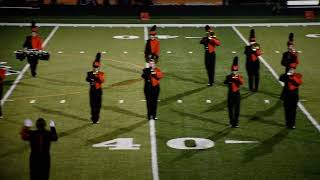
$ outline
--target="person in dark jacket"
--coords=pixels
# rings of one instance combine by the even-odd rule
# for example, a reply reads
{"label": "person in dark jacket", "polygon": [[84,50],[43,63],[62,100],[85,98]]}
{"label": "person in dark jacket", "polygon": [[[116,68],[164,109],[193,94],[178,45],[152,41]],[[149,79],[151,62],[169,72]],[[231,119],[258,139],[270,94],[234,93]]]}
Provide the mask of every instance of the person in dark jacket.
{"label": "person in dark jacket", "polygon": [[36,122],[36,126],[37,130],[31,130],[32,122],[29,118],[24,121],[24,125],[20,133],[22,139],[30,142],[31,149],[30,160],[30,180],[49,180],[50,164],[50,147],[52,141],[57,141],[58,138],[55,127],[55,124],[53,120],[50,121],[50,131],[45,129],[46,123],[43,118],[39,118]]}

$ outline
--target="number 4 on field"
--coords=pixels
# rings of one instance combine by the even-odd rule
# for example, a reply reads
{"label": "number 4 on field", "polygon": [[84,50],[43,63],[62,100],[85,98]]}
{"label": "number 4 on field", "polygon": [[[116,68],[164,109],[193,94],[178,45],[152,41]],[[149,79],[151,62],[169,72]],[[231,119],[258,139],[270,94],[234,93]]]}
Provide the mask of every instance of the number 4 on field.
{"label": "number 4 on field", "polygon": [[111,150],[139,150],[140,148],[140,144],[133,144],[133,138],[117,138],[112,140],[106,141],[96,144],[93,145],[93,147],[106,147],[110,149]]}

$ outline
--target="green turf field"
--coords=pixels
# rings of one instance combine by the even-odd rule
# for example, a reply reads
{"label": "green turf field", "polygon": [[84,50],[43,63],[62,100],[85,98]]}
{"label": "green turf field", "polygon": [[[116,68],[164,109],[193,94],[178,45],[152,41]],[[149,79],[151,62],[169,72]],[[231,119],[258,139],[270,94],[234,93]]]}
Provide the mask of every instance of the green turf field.
{"label": "green turf field", "polygon": [[[247,81],[244,65],[245,61],[243,53],[245,44],[230,26],[214,28],[223,45],[217,49],[216,84],[212,87],[206,87],[207,79],[204,67],[203,48],[199,43],[199,38],[205,34],[203,28],[157,28],[158,35],[179,36],[169,39],[161,39],[161,56],[158,66],[165,72],[165,77],[161,82],[160,102],[158,111],[159,120],[155,122],[157,146],[157,154],[151,154],[150,131],[149,123],[146,118],[146,111],[143,92],[143,82],[140,77],[144,62],[143,56],[145,31],[144,27],[128,28],[59,27],[49,40],[45,49],[51,52],[51,58],[49,62],[40,61],[37,78],[31,78],[29,69],[3,107],[4,119],[0,120],[0,179],[20,180],[28,178],[29,145],[20,139],[19,132],[25,118],[30,118],[34,120],[39,117],[55,120],[59,138],[58,142],[51,144],[51,170],[50,179],[55,180],[67,179],[136,180],[157,180],[154,175],[152,155],[157,155],[158,177],[162,180],[185,180],[240,179],[315,180],[320,178],[320,147],[319,132],[299,109],[297,116],[297,130],[287,130],[284,125],[284,115],[282,103],[279,99],[281,86],[268,70],[261,63],[261,84],[259,93],[249,93],[247,82],[241,89],[242,99],[241,104],[240,129],[228,129],[227,103],[226,99],[227,89],[223,84],[223,80],[230,70],[232,59],[237,54],[240,59],[240,70]],[[306,38],[306,34],[319,34],[320,26],[256,27],[257,40],[261,45],[264,52],[263,58],[280,74],[285,70],[280,65],[282,51],[286,49],[287,35],[291,32],[295,32],[297,49],[301,51],[298,69],[304,76],[304,83],[300,89],[302,102],[315,119],[320,120],[320,115],[316,108],[320,107],[318,94],[320,83],[318,76],[320,64],[317,60],[320,38]],[[102,69],[106,74],[100,124],[92,125],[89,120],[90,116],[88,89],[88,85],[85,81],[86,72],[90,70],[92,62],[97,51],[106,52],[102,57]],[[21,47],[25,36],[29,31],[29,27],[0,27],[0,38],[7,43],[0,44],[0,59],[19,71],[26,64],[15,59],[13,51]],[[168,146],[166,142],[178,138],[202,138],[207,142],[215,142],[214,147],[200,150],[191,149],[179,150]],[[138,150],[113,150],[101,147],[92,147],[92,145],[118,138],[126,138],[141,146]],[[41,27],[40,32],[44,40],[52,32],[53,27]],[[259,141],[253,144],[226,144],[225,140]],[[139,36],[139,39],[127,40],[113,39],[117,35]],[[247,40],[250,27],[237,27]],[[12,76],[7,78],[6,89],[11,85],[16,76]],[[190,39],[184,37],[196,37]]]}

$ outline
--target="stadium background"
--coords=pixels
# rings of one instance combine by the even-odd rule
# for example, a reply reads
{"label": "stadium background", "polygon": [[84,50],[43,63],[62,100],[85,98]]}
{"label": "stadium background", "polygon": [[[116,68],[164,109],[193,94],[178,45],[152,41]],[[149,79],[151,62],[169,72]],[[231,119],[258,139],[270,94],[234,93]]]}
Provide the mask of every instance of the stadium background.
{"label": "stadium background", "polygon": [[[35,19],[40,26],[40,33],[43,39],[48,39],[45,49],[51,53],[51,61],[39,64],[39,77],[32,79],[28,70],[3,106],[4,118],[0,120],[0,179],[28,179],[29,146],[19,138],[19,131],[25,119],[42,117],[55,120],[60,140],[52,145],[51,179],[110,179],[115,180],[138,179],[193,179],[320,179],[319,131],[302,111],[298,111],[296,131],[285,130],[282,104],[279,100],[281,86],[264,65],[261,70],[261,92],[254,94],[249,93],[246,83],[242,89],[242,105],[240,123],[241,128],[234,130],[229,129],[226,108],[226,87],[221,84],[229,70],[233,56],[238,55],[240,59],[240,71],[246,78],[243,52],[245,43],[236,32],[237,29],[247,40],[250,28],[255,28],[258,42],[262,45],[264,53],[263,57],[279,75],[284,71],[280,65],[281,53],[285,51],[289,32],[294,32],[296,45],[300,53],[301,63],[297,70],[304,75],[304,83],[301,88],[301,101],[316,121],[320,119],[319,106],[319,71],[320,65],[318,61],[319,38],[307,38],[306,34],[319,34],[319,5],[307,5],[287,6],[285,1],[154,1],[152,6],[149,0],[137,3],[122,4],[129,1],[120,1],[102,5],[100,0],[97,6],[91,4],[81,5],[76,1],[68,1],[56,0],[57,4],[51,4],[47,1],[30,1],[26,2],[1,0],[0,59],[16,70],[22,70],[26,62],[21,62],[15,59],[13,51],[20,49],[25,36],[30,33],[29,22]],[[140,74],[143,67],[143,51],[147,30],[154,24],[158,25],[158,34],[179,37],[161,40],[161,58],[158,66],[167,74],[161,83],[159,119],[155,124],[156,138],[158,175],[155,175],[152,145],[151,124],[145,118],[145,105]],[[103,56],[103,70],[107,75],[107,81],[104,87],[103,103],[101,124],[94,126],[89,122],[88,86],[84,79],[85,73],[91,69],[90,65],[97,51],[106,52]],[[207,88],[205,72],[203,65],[203,48],[199,44],[199,39],[185,37],[202,37],[204,33],[203,24],[212,24],[222,45],[218,50],[217,72],[218,84],[212,88]],[[169,140],[185,137],[202,138],[214,141],[215,147],[203,150],[177,150],[166,145]],[[126,150],[118,151],[107,148],[94,148],[92,145],[118,138],[132,138],[134,144],[141,145],[139,150]],[[259,141],[253,144],[227,144],[225,140],[238,140]],[[8,76],[5,82],[5,92],[11,87],[17,75]],[[139,36],[137,40],[120,40],[113,37],[118,35]],[[149,12],[150,20],[140,20],[140,12]]]}

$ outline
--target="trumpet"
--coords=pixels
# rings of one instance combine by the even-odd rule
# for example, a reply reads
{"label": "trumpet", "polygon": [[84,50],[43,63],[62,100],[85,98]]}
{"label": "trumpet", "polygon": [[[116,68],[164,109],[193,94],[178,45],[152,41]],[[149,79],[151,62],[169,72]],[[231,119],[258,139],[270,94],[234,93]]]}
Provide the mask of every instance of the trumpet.
{"label": "trumpet", "polygon": [[255,51],[259,49],[260,49],[260,44],[256,43],[255,43],[251,45],[251,49],[254,51]]}

